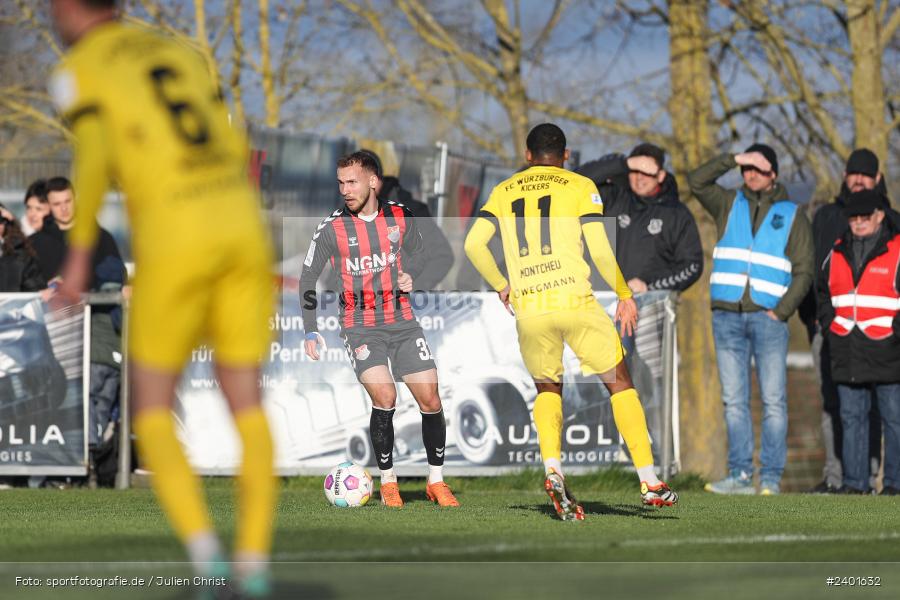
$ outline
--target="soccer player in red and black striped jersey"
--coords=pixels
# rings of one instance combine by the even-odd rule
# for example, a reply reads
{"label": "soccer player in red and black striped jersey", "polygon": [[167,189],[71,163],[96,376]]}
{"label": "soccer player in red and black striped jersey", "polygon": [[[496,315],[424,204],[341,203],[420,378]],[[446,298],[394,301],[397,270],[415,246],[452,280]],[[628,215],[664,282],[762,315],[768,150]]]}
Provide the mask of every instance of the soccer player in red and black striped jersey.
{"label": "soccer player in red and black striped jersey", "polygon": [[300,282],[301,307],[306,335],[305,350],[310,359],[319,360],[319,346],[324,343],[316,325],[316,283],[325,265],[330,263],[339,280],[340,321],[343,340],[357,377],[371,398],[370,436],[381,475],[381,498],[383,504],[393,507],[403,506],[392,459],[394,441],[393,418],[397,394],[395,380],[402,380],[406,384],[419,406],[422,417],[422,435],[429,466],[426,495],[442,506],[460,505],[442,478],[446,436],[446,425],[438,389],[437,370],[423,332],[411,308],[408,296],[421,263],[417,258],[425,245],[411,212],[400,203],[377,199],[378,166],[370,153],[356,152],[340,159],[337,164],[338,185],[345,204],[322,221],[314,234],[304,261]]}

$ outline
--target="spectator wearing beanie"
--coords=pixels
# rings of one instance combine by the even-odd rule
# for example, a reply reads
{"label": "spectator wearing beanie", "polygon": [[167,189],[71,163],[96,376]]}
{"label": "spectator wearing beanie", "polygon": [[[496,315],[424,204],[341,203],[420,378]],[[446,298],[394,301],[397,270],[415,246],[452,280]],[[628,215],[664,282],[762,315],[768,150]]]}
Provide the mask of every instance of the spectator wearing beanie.
{"label": "spectator wearing beanie", "polygon": [[870,492],[870,410],[873,396],[877,398],[884,432],[884,487],[882,495],[900,495],[900,290],[900,231],[886,215],[884,195],[875,189],[864,189],[846,196],[842,210],[849,227],[836,242],[823,264],[817,278],[818,318],[830,349],[830,372],[838,392],[842,438],[843,492],[861,494]]}
{"label": "spectator wearing beanie", "polygon": [[[760,460],[760,493],[764,495],[778,494],[786,457],[787,411],[786,384],[786,363],[788,344],[787,320],[803,299],[813,279],[813,248],[809,222],[778,181],[778,164],[776,152],[765,144],[754,144],[740,155],[723,154],[699,167],[688,175],[689,188],[717,223],[718,241],[714,251],[711,277],[712,325],[728,435],[728,475],[723,479],[706,485],[708,491],[724,494],[751,494],[756,492],[753,483],[753,456],[754,438],[749,402],[751,357],[755,362],[763,408]],[[715,183],[722,176],[739,165],[744,183],[738,190],[729,190]]]}
{"label": "spectator wearing beanie", "polygon": [[[841,239],[849,229],[845,210],[848,199],[852,193],[875,189],[887,217],[900,231],[900,215],[890,207],[884,178],[879,169],[879,160],[873,152],[865,148],[854,149],[847,159],[840,191],[832,203],[819,207],[813,215],[812,228],[815,251],[815,267],[819,270],[831,252],[836,240]],[[826,331],[817,320],[818,288],[815,284],[803,306],[810,306],[808,310],[801,309],[800,315],[807,327],[812,333],[811,350],[820,380],[820,389],[823,401],[822,428],[825,456],[823,471],[823,481],[810,491],[814,493],[835,493],[841,491],[843,477],[841,453],[843,434],[840,415],[840,402],[837,387],[831,375],[831,354]],[[878,410],[877,399],[872,395],[869,434],[870,438],[869,449],[870,478],[869,487],[873,487],[881,463],[881,420]]]}

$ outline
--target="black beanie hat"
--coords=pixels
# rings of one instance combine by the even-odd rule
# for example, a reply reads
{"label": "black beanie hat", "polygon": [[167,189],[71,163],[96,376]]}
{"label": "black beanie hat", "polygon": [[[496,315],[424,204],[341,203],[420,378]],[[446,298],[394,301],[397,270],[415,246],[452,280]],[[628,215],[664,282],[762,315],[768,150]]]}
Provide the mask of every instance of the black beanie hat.
{"label": "black beanie hat", "polygon": [[866,175],[870,177],[876,177],[879,171],[879,161],[876,155],[870,150],[865,148],[861,148],[853,151],[848,158],[845,169],[846,174],[855,173]]}
{"label": "black beanie hat", "polygon": [[745,150],[746,153],[757,152],[763,155],[767,159],[771,166],[773,172],[777,175],[778,173],[778,161],[776,153],[773,148],[765,144],[755,143]]}

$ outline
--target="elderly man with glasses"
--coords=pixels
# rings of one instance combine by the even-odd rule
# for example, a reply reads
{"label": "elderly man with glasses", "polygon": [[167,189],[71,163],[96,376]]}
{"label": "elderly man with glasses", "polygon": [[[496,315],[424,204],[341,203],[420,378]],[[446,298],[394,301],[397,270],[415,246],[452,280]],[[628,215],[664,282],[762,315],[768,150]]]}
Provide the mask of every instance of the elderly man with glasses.
{"label": "elderly man with glasses", "polygon": [[[831,252],[835,242],[848,231],[848,222],[845,210],[849,197],[854,193],[866,190],[876,190],[884,203],[883,209],[887,217],[896,225],[900,225],[900,215],[890,208],[884,177],[879,168],[879,158],[868,148],[856,148],[849,156],[845,165],[841,187],[833,202],[822,205],[813,213],[812,228],[815,250],[815,264],[817,269],[821,267]],[[822,420],[821,424],[825,457],[822,482],[809,491],[813,493],[841,493],[847,491],[842,488],[843,479],[841,453],[843,434],[840,415],[840,401],[837,388],[831,374],[831,354],[827,332],[816,319],[817,290],[811,290],[807,300],[801,305],[800,313],[812,335],[811,350],[820,380],[820,389],[823,402]],[[881,461],[881,420],[878,410],[877,398],[872,396],[869,420],[869,466],[870,478],[868,487],[874,487]]]}
{"label": "elderly man with glasses", "polygon": [[840,419],[843,430],[842,447],[844,493],[864,494],[870,492],[869,447],[869,415],[873,395],[878,399],[884,434],[884,495],[900,495],[900,290],[900,232],[892,220],[886,218],[886,197],[875,188],[850,193],[842,208],[849,227],[836,242],[821,268],[817,278],[818,319],[831,350],[830,361],[831,376],[836,384],[840,402]]}

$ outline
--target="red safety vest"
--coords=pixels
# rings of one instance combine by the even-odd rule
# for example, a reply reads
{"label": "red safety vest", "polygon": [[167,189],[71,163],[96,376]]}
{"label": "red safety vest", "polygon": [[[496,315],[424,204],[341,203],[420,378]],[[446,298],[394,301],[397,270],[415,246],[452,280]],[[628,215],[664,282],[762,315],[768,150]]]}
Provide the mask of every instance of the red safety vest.
{"label": "red safety vest", "polygon": [[887,242],[887,252],[876,257],[867,264],[860,278],[858,285],[854,287],[852,268],[843,253],[836,251],[832,252],[829,276],[829,287],[832,305],[835,309],[835,317],[830,327],[830,331],[841,336],[846,336],[857,326],[869,339],[880,340],[890,337],[893,333],[893,321],[900,308],[900,292],[896,287],[896,280],[900,258],[900,234]]}

